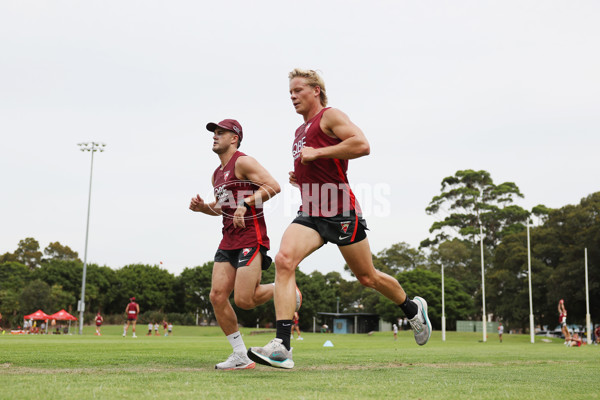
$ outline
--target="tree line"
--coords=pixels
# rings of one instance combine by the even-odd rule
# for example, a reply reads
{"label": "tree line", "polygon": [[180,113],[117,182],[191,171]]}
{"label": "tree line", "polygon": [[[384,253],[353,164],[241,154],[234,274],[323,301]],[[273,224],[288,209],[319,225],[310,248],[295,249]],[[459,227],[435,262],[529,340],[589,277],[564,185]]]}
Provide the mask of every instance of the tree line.
{"label": "tree line", "polygon": [[[441,193],[433,198],[425,211],[438,219],[430,229],[431,237],[424,240],[417,249],[401,241],[373,255],[375,267],[399,279],[409,296],[420,295],[428,300],[430,317],[433,327],[439,330],[441,323],[441,265],[445,272],[445,311],[448,329],[454,329],[457,319],[481,319],[481,270],[480,229],[483,233],[487,312],[510,329],[527,329],[529,320],[529,304],[526,223],[530,221],[534,315],[536,324],[557,326],[556,304],[562,297],[567,304],[570,323],[583,323],[585,319],[585,295],[583,261],[583,249],[588,248],[590,304],[592,310],[597,309],[600,292],[600,192],[589,195],[578,204],[551,210],[541,204],[528,211],[512,203],[522,196],[516,184],[509,182],[496,185],[487,171],[464,170],[442,180]],[[101,311],[109,322],[121,323],[125,306],[133,295],[142,308],[141,322],[167,317],[177,324],[196,324],[196,317],[207,324],[215,320],[209,297],[213,262],[208,263],[185,269],[177,276],[156,265],[131,264],[118,269],[92,264],[87,265],[85,320],[90,323],[96,311]],[[17,250],[0,255],[0,311],[4,317],[4,324],[20,324],[24,315],[39,309],[54,312],[63,308],[73,313],[80,295],[83,266],[77,252],[57,242],[51,243],[41,252],[39,242],[32,238],[20,240]],[[319,312],[346,312],[378,313],[385,321],[394,322],[403,315],[395,304],[353,280],[345,280],[339,272],[322,273],[317,270],[307,275],[297,269],[297,283],[303,294],[301,330],[312,329],[313,316],[320,322]],[[273,301],[251,310],[240,310],[234,304],[241,326],[266,326],[275,322]],[[262,282],[274,282],[275,267],[271,266],[263,275]]]}

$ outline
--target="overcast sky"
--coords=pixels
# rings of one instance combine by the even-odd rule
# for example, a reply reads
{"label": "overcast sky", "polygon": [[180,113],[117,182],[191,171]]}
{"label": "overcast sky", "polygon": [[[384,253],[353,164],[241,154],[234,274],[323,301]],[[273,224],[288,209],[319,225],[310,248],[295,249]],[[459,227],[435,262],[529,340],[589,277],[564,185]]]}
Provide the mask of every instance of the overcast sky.
{"label": "overcast sky", "polygon": [[[95,141],[107,143],[106,152],[95,154],[88,254],[88,262],[119,268],[131,263],[160,264],[175,274],[212,259],[221,237],[221,219],[189,211],[189,200],[195,193],[212,200],[211,174],[218,164],[205,123],[234,117],[242,124],[245,135],[241,150],[257,158],[284,187],[265,213],[274,257],[282,234],[298,208],[297,195],[286,181],[292,167],[291,146],[295,129],[303,122],[289,100],[287,72],[296,67],[319,69],[325,81],[331,106],[341,109],[364,131],[371,144],[371,156],[350,161],[349,177],[365,210],[373,253],[402,241],[417,247],[435,220],[424,212],[432,197],[440,193],[441,180],[461,169],[489,170],[495,183],[514,181],[526,197],[517,203],[528,209],[540,203],[555,208],[571,204],[600,189],[598,154],[600,150],[600,3],[596,1],[380,1],[124,1],[0,1],[0,253],[15,251],[22,238],[35,237],[43,248],[55,240],[78,251],[83,260],[91,154],[78,151],[78,142]],[[344,262],[335,246],[328,245],[301,263],[302,272],[342,270]]]}

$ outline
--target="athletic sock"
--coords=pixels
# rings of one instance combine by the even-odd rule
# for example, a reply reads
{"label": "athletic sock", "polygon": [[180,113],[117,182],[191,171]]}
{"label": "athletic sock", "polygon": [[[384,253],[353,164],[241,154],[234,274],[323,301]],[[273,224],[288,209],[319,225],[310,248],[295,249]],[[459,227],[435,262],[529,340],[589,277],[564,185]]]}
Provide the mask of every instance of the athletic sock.
{"label": "athletic sock", "polygon": [[406,296],[406,298],[405,302],[399,305],[399,306],[405,314],[408,319],[413,319],[418,312],[418,307],[416,303],[414,301],[410,300],[408,296]]}
{"label": "athletic sock", "polygon": [[227,336],[227,340],[228,339],[232,347],[234,352],[241,352],[246,353],[246,347],[244,342],[242,336],[239,331],[236,332],[232,334],[228,335]]}
{"label": "athletic sock", "polygon": [[282,339],[282,343],[286,348],[288,350],[290,350],[290,341],[292,321],[291,319],[287,320],[276,320],[276,338]]}

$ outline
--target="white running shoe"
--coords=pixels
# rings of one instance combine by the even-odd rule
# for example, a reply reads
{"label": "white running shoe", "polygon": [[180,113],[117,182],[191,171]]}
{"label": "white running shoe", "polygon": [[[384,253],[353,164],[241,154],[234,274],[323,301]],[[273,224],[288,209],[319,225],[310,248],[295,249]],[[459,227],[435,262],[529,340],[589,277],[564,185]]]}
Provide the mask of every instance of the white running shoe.
{"label": "white running shoe", "polygon": [[215,365],[215,369],[222,370],[230,370],[251,369],[255,369],[255,363],[251,360],[248,357],[244,352],[233,352],[227,359],[226,361],[219,363]]}
{"label": "white running shoe", "polygon": [[431,335],[431,325],[427,313],[427,302],[422,298],[417,296],[412,300],[418,305],[418,313],[412,319],[408,320],[414,333],[415,340],[418,345],[425,345],[428,341]]}
{"label": "white running shoe", "polygon": [[137,338],[137,335],[136,337],[135,332],[132,336],[133,338]]}
{"label": "white running shoe", "polygon": [[269,342],[265,347],[251,347],[248,351],[248,357],[252,360],[261,364],[279,368],[291,369],[295,366],[292,357],[292,349],[287,350],[283,344],[281,339],[275,338]]}

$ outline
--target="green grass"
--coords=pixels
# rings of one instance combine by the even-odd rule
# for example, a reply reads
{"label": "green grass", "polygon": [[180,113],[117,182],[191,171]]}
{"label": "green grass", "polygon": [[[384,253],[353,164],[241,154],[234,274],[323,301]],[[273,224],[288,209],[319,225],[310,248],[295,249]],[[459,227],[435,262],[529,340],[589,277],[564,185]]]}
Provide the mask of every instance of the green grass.
{"label": "green grass", "polygon": [[[173,337],[144,336],[145,326],[138,327],[138,339],[123,338],[121,326],[105,326],[101,337],[93,336],[93,327],[86,327],[82,336],[54,335],[0,336],[0,398],[12,399],[37,397],[47,399],[131,398],[196,399],[445,399],[520,399],[525,398],[548,399],[592,399],[600,397],[600,379],[597,373],[600,360],[600,346],[586,346],[579,348],[566,348],[558,338],[549,343],[539,341],[531,345],[528,335],[506,335],[501,345],[495,335],[490,335],[487,343],[480,343],[481,334],[448,332],[446,342],[442,342],[440,332],[434,332],[429,343],[423,347],[416,346],[410,332],[400,332],[398,341],[394,341],[391,333],[376,333],[372,336],[362,335],[303,334],[304,341],[292,341],[296,366],[293,370],[280,370],[258,365],[255,370],[235,371],[214,371],[214,364],[223,360],[230,354],[231,348],[217,327],[175,327]],[[263,346],[274,334],[249,335],[253,329],[243,329],[246,346]],[[334,347],[322,347],[325,340],[332,340]]]}

